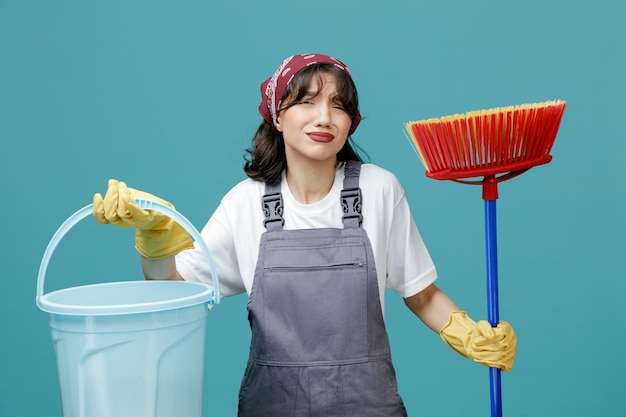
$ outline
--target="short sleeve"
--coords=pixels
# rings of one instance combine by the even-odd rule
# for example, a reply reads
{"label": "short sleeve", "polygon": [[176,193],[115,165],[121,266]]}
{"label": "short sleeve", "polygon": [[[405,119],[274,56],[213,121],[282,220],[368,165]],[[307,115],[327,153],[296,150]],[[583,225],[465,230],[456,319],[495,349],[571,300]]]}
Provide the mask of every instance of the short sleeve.
{"label": "short sleeve", "polygon": [[[233,233],[230,229],[226,209],[221,203],[210,219],[201,231],[201,235],[207,246],[215,264],[220,284],[220,292],[224,297],[243,293],[245,289],[238,265],[237,257],[234,245]],[[201,249],[196,244],[196,248],[180,252],[176,258],[177,270],[184,280],[213,284],[209,263]]]}
{"label": "short sleeve", "polygon": [[393,208],[393,214],[389,231],[389,237],[387,257],[387,286],[404,298],[415,295],[433,283],[437,278],[436,268],[413,218],[407,201],[399,184],[400,190]]}

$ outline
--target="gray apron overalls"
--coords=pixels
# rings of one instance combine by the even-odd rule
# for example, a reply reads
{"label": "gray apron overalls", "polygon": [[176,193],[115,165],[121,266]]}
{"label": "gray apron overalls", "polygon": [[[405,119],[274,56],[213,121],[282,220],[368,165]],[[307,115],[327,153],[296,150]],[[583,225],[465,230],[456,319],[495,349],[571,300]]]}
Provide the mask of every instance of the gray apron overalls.
{"label": "gray apron overalls", "polygon": [[249,360],[239,394],[239,417],[313,417],[322,416],[387,417],[406,416],[404,405],[397,391],[395,372],[391,360],[387,333],[384,325],[372,248],[365,230],[361,228],[359,176],[361,164],[354,161],[347,163],[342,198],[344,229],[329,228],[298,230],[283,230],[281,183],[267,184],[263,201],[266,231],[261,238],[258,261],[248,304],[249,318],[252,334]]}

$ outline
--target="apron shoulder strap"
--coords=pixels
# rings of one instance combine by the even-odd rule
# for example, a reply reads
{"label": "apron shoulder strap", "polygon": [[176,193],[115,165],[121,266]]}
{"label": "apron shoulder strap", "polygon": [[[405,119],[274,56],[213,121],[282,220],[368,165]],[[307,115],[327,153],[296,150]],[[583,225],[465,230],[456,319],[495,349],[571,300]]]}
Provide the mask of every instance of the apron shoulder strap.
{"label": "apron shoulder strap", "polygon": [[361,205],[362,199],[361,190],[359,187],[359,181],[361,166],[361,161],[351,160],[346,163],[344,174],[344,179],[343,188],[341,192],[341,203],[344,215],[343,214],[342,220],[345,228],[359,228],[362,222]]}
{"label": "apron shoulder strap", "polygon": [[284,224],[283,213],[283,204],[282,195],[280,189],[280,180],[270,183],[265,182],[265,193],[262,198],[262,207],[264,214],[264,225],[268,231],[275,231],[282,230]]}

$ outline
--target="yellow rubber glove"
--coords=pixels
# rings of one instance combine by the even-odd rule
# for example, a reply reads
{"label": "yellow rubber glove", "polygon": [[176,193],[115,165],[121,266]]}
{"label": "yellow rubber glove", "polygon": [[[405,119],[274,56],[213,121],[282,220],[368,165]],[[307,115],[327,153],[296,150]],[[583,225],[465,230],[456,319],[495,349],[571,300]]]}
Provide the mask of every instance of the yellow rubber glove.
{"label": "yellow rubber glove", "polygon": [[499,368],[504,371],[510,371],[513,367],[516,351],[516,334],[508,322],[500,321],[495,329],[488,321],[482,320],[477,323],[468,317],[466,312],[460,311],[455,311],[450,314],[448,321],[439,332],[445,343],[460,354],[486,366]]}
{"label": "yellow rubber glove", "polygon": [[192,239],[183,227],[166,215],[154,210],[143,210],[131,198],[147,199],[162,203],[174,209],[172,204],[150,194],[127,187],[125,183],[111,179],[108,183],[108,188],[104,200],[99,192],[93,196],[93,215],[100,224],[111,224],[121,227],[136,228],[136,248],[145,258],[159,259],[171,256],[183,250],[194,247]]}

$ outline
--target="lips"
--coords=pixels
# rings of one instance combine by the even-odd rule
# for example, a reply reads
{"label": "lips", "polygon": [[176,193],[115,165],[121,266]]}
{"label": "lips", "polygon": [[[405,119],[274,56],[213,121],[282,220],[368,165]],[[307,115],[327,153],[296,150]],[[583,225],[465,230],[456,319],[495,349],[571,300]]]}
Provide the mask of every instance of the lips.
{"label": "lips", "polygon": [[333,140],[334,139],[334,135],[330,133],[322,132],[308,132],[307,134],[313,141],[320,142],[329,142]]}

